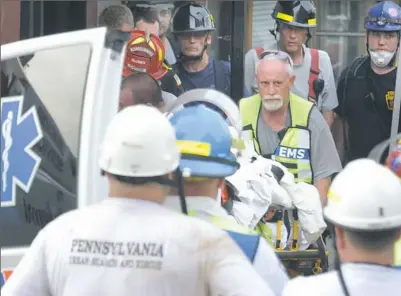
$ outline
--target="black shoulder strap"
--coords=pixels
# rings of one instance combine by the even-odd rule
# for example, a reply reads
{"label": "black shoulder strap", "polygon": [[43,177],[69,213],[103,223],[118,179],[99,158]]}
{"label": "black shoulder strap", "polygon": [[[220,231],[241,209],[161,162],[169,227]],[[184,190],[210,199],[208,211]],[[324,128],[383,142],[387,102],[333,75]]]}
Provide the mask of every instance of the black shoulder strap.
{"label": "black shoulder strap", "polygon": [[216,90],[220,91],[230,96],[231,89],[231,85],[230,74],[226,66],[223,61],[217,60],[213,60],[213,64],[215,76],[215,84]]}
{"label": "black shoulder strap", "polygon": [[[345,75],[344,82],[342,97],[342,113],[345,118],[346,118],[346,104],[348,92],[348,84],[349,80],[357,78],[360,79],[364,79],[365,71],[362,75],[358,75],[358,70],[364,62],[365,63],[369,58],[369,56],[361,56],[354,59],[349,67],[346,71]],[[345,155],[344,162],[346,162],[348,157],[347,155],[349,150],[349,145],[347,137],[346,138],[347,133],[345,124],[343,124],[343,128],[344,146]]]}
{"label": "black shoulder strap", "polygon": [[358,70],[362,64],[366,62],[369,58],[369,56],[362,56],[355,58],[352,62],[348,70],[350,72],[348,73],[347,74],[348,78],[353,78],[364,77],[365,73],[364,71],[362,74],[363,75],[358,75]]}

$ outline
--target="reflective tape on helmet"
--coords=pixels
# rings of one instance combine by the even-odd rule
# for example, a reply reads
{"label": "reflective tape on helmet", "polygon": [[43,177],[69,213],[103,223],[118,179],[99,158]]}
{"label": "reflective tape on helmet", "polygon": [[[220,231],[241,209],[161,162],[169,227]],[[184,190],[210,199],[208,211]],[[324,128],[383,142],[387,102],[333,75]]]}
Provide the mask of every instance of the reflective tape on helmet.
{"label": "reflective tape on helmet", "polygon": [[279,12],[278,12],[276,16],[278,20],[279,19],[289,22],[292,22],[294,18],[293,16]]}
{"label": "reflective tape on helmet", "polygon": [[316,19],[308,19],[308,25],[316,25]]}
{"label": "reflective tape on helmet", "polygon": [[210,143],[194,141],[186,140],[178,140],[176,141],[181,153],[184,154],[196,155],[203,156],[210,156],[211,152],[211,145]]}

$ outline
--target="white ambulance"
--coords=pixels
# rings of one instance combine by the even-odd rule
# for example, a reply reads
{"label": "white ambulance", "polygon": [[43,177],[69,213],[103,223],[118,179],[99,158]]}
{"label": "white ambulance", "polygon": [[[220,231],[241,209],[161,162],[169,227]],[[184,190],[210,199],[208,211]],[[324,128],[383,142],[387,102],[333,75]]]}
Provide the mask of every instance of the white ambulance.
{"label": "white ambulance", "polygon": [[97,166],[98,148],[108,122],[117,112],[125,42],[130,38],[128,33],[108,31],[103,27],[24,40],[1,46],[2,93],[1,104],[1,206],[0,210],[1,272],[1,287],[3,285],[39,231],[45,224],[66,211],[92,203],[106,194],[106,185]]}

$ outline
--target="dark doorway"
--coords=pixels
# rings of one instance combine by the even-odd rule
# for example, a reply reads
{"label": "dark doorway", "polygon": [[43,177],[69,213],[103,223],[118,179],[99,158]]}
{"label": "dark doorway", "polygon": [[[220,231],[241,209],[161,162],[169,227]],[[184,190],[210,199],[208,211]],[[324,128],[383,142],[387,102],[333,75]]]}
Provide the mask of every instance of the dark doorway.
{"label": "dark doorway", "polygon": [[27,1],[21,1],[21,17],[20,40],[24,39],[51,34],[77,30],[86,28],[86,9],[87,5],[86,1],[36,1],[31,0]]}

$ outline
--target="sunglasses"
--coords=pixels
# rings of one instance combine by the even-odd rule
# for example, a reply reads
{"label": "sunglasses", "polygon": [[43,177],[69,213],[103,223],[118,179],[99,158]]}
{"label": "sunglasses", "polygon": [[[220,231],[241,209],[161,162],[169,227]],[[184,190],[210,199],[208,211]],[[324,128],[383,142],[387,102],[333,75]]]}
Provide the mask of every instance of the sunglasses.
{"label": "sunglasses", "polygon": [[262,60],[267,57],[271,57],[273,56],[280,60],[287,62],[291,67],[292,69],[293,67],[293,62],[290,56],[286,53],[282,51],[276,50],[266,50],[259,55],[259,60]]}

